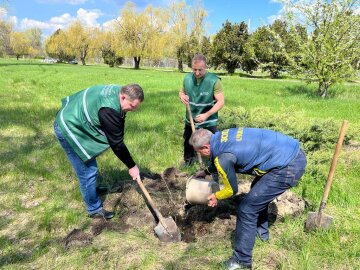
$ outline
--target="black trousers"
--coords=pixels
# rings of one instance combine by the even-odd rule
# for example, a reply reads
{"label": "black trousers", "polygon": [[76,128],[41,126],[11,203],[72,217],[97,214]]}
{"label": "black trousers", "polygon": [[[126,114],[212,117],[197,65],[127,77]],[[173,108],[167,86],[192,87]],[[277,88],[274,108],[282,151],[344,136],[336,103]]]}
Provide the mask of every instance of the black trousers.
{"label": "black trousers", "polygon": [[[184,161],[187,162],[191,161],[192,159],[196,157],[196,154],[193,148],[189,143],[189,140],[192,134],[192,130],[190,125],[185,124],[183,136],[184,140]],[[206,129],[214,133],[218,131],[217,126],[211,126],[209,127],[204,127],[204,129]]]}

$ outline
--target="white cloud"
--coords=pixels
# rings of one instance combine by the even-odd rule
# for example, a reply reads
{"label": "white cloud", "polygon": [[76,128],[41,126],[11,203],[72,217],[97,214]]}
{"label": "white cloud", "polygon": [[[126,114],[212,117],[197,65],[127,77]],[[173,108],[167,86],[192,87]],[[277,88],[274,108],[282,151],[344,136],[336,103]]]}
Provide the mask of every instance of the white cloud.
{"label": "white cloud", "polygon": [[43,30],[47,30],[54,31],[58,29],[64,27],[60,24],[43,22],[26,18],[20,21],[20,27],[21,29],[38,28]]}
{"label": "white cloud", "polygon": [[97,19],[102,15],[101,11],[97,10],[86,10],[82,8],[80,8],[77,12],[77,19],[78,19],[83,23],[88,26],[95,27],[99,26],[98,22],[97,24]]}
{"label": "white cloud", "polygon": [[22,19],[19,26],[21,30],[25,30],[31,28],[35,28],[35,27],[40,29],[43,30],[45,35],[50,34],[57,30],[58,29],[63,29],[67,27],[69,25],[77,19],[69,14],[70,13],[66,13],[60,16],[54,17],[53,17],[48,21],[40,21],[27,18]]}
{"label": "white cloud", "polygon": [[9,21],[12,25],[16,26],[14,25],[17,25],[18,19],[17,21],[17,17],[13,16],[9,16],[11,17],[8,17],[7,21]]}
{"label": "white cloud", "polygon": [[6,19],[7,14],[7,10],[4,8],[0,7],[0,18],[4,19],[5,17]]}
{"label": "white cloud", "polygon": [[113,30],[115,26],[118,22],[118,19],[115,19],[107,21],[102,24],[102,29],[111,31],[112,30]]}
{"label": "white cloud", "polygon": [[13,16],[8,16],[8,13],[6,9],[1,7],[0,8],[0,19],[5,21],[11,24],[12,26],[16,26],[17,24],[17,17]]}
{"label": "white cloud", "polygon": [[282,15],[278,14],[279,15],[274,15],[267,17],[267,20],[268,24],[272,24],[274,21],[280,19],[278,20],[282,20],[284,19]]}
{"label": "white cloud", "polygon": [[64,26],[68,26],[67,25],[72,23],[72,22],[77,19],[73,17],[68,13],[66,13],[64,14],[56,17],[52,17],[49,21],[50,24],[60,24]]}
{"label": "white cloud", "polygon": [[35,27],[43,30],[45,36],[50,35],[58,29],[65,29],[76,20],[80,20],[84,25],[93,27],[97,27],[101,26],[97,23],[97,19],[103,14],[98,10],[87,10],[80,8],[77,12],[77,16],[71,16],[71,14],[67,13],[62,14],[62,15],[50,18],[48,21],[40,21],[27,18],[22,19],[19,26],[20,30],[24,30]]}
{"label": "white cloud", "polygon": [[73,5],[78,5],[86,3],[89,0],[38,0],[39,3],[63,3]]}

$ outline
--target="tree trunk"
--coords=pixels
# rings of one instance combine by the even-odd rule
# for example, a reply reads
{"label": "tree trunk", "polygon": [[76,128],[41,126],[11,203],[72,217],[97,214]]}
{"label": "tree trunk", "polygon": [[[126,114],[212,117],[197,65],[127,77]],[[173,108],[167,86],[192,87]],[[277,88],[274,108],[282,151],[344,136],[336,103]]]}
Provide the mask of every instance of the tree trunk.
{"label": "tree trunk", "polygon": [[325,98],[326,96],[328,87],[327,86],[325,83],[321,83],[320,81],[318,90],[318,94],[321,98]]}
{"label": "tree trunk", "polygon": [[273,79],[277,79],[279,76],[279,72],[277,71],[270,71],[270,77]]}
{"label": "tree trunk", "polygon": [[135,69],[139,69],[141,57],[140,56],[138,57],[134,57],[134,67]]}
{"label": "tree trunk", "polygon": [[84,50],[81,54],[81,61],[83,66],[87,65],[86,64],[85,61],[87,54],[87,50]]}
{"label": "tree trunk", "polygon": [[178,70],[181,72],[185,71],[183,69],[183,63],[182,59],[179,59],[178,57]]}

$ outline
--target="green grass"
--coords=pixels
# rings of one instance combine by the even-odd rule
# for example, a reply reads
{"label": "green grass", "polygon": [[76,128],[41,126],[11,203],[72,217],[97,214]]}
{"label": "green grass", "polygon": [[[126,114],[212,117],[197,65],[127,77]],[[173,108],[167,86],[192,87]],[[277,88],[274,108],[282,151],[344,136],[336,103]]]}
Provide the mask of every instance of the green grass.
{"label": "green grass", "polygon": [[[215,239],[210,236],[200,241],[189,244],[181,243],[164,246],[145,231],[133,229],[126,234],[104,232],[96,238],[91,246],[68,251],[63,247],[62,239],[74,228],[89,228],[76,178],[53,133],[52,124],[63,97],[91,85],[112,83],[117,84],[138,83],[145,89],[145,100],[138,111],[127,115],[125,140],[135,160],[143,171],[160,173],[167,167],[178,166],[182,156],[182,139],[184,108],[177,95],[185,73],[149,69],[109,68],[105,66],[49,65],[38,62],[16,61],[0,59],[0,256],[0,268],[9,269],[218,269],[219,263],[231,254],[231,236],[227,239]],[[334,227],[326,232],[304,233],[303,228],[307,213],[271,227],[271,239],[269,243],[256,242],[254,253],[254,265],[256,269],[360,269],[360,245],[358,239],[360,232],[360,179],[360,143],[358,134],[360,129],[360,85],[352,83],[336,86],[330,90],[329,97],[324,100],[316,96],[316,86],[290,79],[272,80],[265,77],[227,76],[222,74],[222,81],[225,91],[225,107],[220,113],[220,127],[225,128],[233,126],[254,126],[270,128],[284,132],[299,139],[307,153],[308,165],[306,173],[298,186],[292,190],[307,200],[312,210],[316,210],[320,201],[342,120],[347,119],[350,124],[346,138],[346,143],[340,155],[326,212],[334,217]],[[103,184],[108,185],[117,180],[129,178],[125,166],[109,151],[97,159]]]}

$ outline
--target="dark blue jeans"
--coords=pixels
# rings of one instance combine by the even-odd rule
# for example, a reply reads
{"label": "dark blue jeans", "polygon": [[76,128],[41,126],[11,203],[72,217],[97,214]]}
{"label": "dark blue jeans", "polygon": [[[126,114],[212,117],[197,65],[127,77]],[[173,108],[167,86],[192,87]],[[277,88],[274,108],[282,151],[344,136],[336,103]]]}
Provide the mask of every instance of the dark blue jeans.
{"label": "dark blue jeans", "polygon": [[302,150],[300,150],[298,155],[285,167],[280,169],[274,169],[262,176],[255,179],[249,192],[239,204],[237,212],[237,219],[235,237],[235,247],[233,255],[243,266],[250,266],[252,263],[252,253],[255,242],[256,236],[258,234],[262,240],[267,240],[269,236],[268,229],[268,220],[267,216],[268,206],[275,198],[283,193],[287,190],[296,185],[304,173],[306,165],[306,158]]}
{"label": "dark blue jeans", "polygon": [[82,196],[87,208],[87,212],[90,214],[96,213],[98,211],[102,209],[102,203],[97,193],[96,188],[96,181],[98,172],[96,158],[84,163],[64,138],[56,122],[54,124],[54,130],[57,137],[68,158],[74,169],[77,175],[79,181],[80,189]]}

